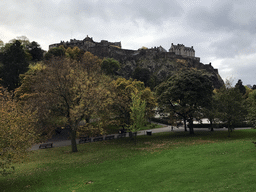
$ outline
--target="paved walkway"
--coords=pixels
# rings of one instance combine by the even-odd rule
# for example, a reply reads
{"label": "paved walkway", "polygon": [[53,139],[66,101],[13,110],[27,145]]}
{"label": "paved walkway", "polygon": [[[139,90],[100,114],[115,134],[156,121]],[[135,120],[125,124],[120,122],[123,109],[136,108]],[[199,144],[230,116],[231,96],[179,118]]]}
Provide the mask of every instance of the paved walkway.
{"label": "paved walkway", "polygon": [[[163,124],[159,124],[162,125],[164,126],[162,128],[158,128],[147,130],[138,131],[138,134],[136,135],[146,135],[147,133],[147,131],[152,131],[152,134],[156,133],[165,132],[172,132],[170,131],[177,132],[183,132],[185,128],[181,127],[178,128],[174,126],[172,131],[171,126],[167,126]],[[53,143],[53,147],[57,147],[70,146],[71,144],[71,140],[53,141],[50,140],[48,141]],[[194,128],[194,131],[210,131],[210,129],[206,128]],[[36,144],[32,146],[30,150],[32,151],[37,150],[39,149],[39,145],[41,144]],[[227,131],[227,128],[217,128],[213,130],[216,131]],[[252,129],[250,128],[235,128],[235,130],[244,129]],[[111,134],[116,136],[114,137],[117,138],[117,136],[120,134]],[[77,144],[79,144],[79,139],[76,139]],[[128,136],[128,133],[125,135]],[[188,129],[187,129],[188,131],[190,130]],[[105,137],[104,135],[103,137]]]}

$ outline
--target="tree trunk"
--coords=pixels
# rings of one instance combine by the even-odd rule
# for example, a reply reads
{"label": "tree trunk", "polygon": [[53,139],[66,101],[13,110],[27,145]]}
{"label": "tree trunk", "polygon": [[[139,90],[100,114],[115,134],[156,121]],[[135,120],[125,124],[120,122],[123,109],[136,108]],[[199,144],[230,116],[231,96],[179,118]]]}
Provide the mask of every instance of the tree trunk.
{"label": "tree trunk", "polygon": [[213,126],[213,121],[214,120],[210,119],[210,123],[211,131],[214,131]]}
{"label": "tree trunk", "polygon": [[76,137],[76,131],[72,126],[71,131],[71,140],[72,152],[77,152],[78,150],[77,151]]}
{"label": "tree trunk", "polygon": [[186,119],[185,118],[183,119],[185,132],[187,132],[187,130]]}
{"label": "tree trunk", "polygon": [[194,134],[193,125],[193,118],[190,118],[189,121],[189,126],[190,134]]}
{"label": "tree trunk", "polygon": [[230,121],[228,121],[228,137],[232,136],[230,134],[230,127],[231,129]]}

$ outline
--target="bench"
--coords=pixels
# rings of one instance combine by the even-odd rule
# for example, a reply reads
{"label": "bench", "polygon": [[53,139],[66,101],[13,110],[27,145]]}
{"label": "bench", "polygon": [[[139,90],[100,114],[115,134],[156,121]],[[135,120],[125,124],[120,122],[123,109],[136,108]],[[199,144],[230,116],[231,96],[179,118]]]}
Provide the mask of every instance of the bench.
{"label": "bench", "polygon": [[78,137],[80,138],[79,143],[79,144],[84,143],[88,142],[86,141],[91,142],[91,138],[90,138],[87,136],[80,136],[82,137]]}
{"label": "bench", "polygon": [[117,139],[118,138],[126,137],[126,133],[119,133],[121,134],[117,135]]}
{"label": "bench", "polygon": [[44,144],[40,144],[39,149],[44,148],[52,147],[51,148],[53,147],[53,143],[42,143]]}
{"label": "bench", "polygon": [[109,135],[111,136],[105,136],[105,140],[109,140],[114,139],[115,136],[113,135]]}
{"label": "bench", "polygon": [[137,132],[129,132],[129,137],[132,138],[136,136],[137,136]]}
{"label": "bench", "polygon": [[103,141],[103,137],[95,137],[94,139],[93,137],[93,142],[98,141]]}

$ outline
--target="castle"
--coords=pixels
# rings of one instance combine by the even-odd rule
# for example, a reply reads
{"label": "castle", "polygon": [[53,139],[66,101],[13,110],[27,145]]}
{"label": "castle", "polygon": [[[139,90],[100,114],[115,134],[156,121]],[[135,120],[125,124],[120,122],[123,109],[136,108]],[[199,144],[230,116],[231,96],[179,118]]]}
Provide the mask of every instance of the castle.
{"label": "castle", "polygon": [[168,52],[161,46],[148,49],[147,48],[143,49],[134,50],[122,49],[121,42],[109,42],[106,40],[101,40],[101,42],[95,42],[92,37],[88,37],[88,34],[85,39],[81,40],[72,39],[68,42],[61,41],[60,43],[53,44],[49,45],[49,49],[62,45],[65,47],[74,47],[76,46],[81,49],[85,51],[88,51],[100,57],[112,57],[118,60],[120,60],[123,56],[136,58],[137,55],[141,55],[141,52],[155,55],[161,55],[161,57],[168,58],[175,58],[175,57],[192,59],[195,60],[200,61],[200,57],[195,57],[195,51],[193,47],[186,47],[182,44],[175,45],[172,43],[171,47]]}
{"label": "castle", "polygon": [[90,52],[100,58],[113,58],[119,62],[120,62],[121,66],[120,70],[118,71],[119,75],[127,79],[131,77],[136,67],[146,68],[156,77],[155,81],[161,82],[165,79],[169,77],[182,65],[177,66],[171,61],[186,61],[185,67],[195,68],[201,70],[205,70],[211,74],[210,77],[213,83],[214,87],[219,88],[224,84],[221,78],[218,73],[218,69],[214,69],[211,63],[207,64],[200,63],[200,57],[195,57],[195,51],[193,47],[186,47],[182,44],[174,45],[172,42],[170,50],[166,51],[162,46],[150,48],[143,47],[137,50],[122,49],[121,42],[110,42],[106,40],[102,40],[101,42],[95,42],[92,37],[87,36],[85,39],[81,40],[72,39],[66,42],[62,41],[59,43],[49,45],[49,49],[61,46],[68,47],[77,47],[82,50]]}

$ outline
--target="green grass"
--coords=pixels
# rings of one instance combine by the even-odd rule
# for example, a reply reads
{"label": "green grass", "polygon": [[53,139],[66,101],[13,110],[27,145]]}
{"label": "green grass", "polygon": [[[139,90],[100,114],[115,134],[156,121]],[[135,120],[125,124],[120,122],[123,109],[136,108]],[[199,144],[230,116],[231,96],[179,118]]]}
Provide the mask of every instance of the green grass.
{"label": "green grass", "polygon": [[79,153],[70,153],[70,146],[66,147],[48,149],[31,152],[28,159],[21,164],[16,165],[16,174],[5,177],[0,177],[0,191],[16,192],[23,191],[39,192],[54,191],[68,191],[72,192],[89,191],[193,191],[256,191],[256,149],[252,141],[256,141],[256,130],[237,130],[231,133],[231,137],[227,137],[228,133],[220,131],[210,132],[197,132],[192,136],[187,133],[177,133],[172,132],[155,134],[151,136],[139,136],[137,146],[127,138],[116,140],[82,144],[78,146]]}

